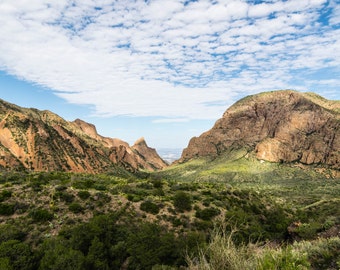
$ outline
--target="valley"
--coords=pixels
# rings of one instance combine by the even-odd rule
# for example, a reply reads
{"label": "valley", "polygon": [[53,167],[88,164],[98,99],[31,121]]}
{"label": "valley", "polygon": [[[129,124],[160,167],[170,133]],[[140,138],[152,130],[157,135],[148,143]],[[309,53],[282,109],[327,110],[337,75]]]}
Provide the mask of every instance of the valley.
{"label": "valley", "polygon": [[119,139],[106,138],[98,135],[94,126],[80,120],[68,122],[49,112],[23,108],[1,101],[0,138],[1,161],[0,186],[0,269],[187,269],[191,270],[206,269],[338,269],[340,265],[340,165],[339,101],[328,101],[311,93],[303,94],[288,90],[250,96],[232,105],[210,130],[191,140],[181,157],[168,166],[162,158],[172,152],[165,151],[160,155],[141,138],[132,147]]}

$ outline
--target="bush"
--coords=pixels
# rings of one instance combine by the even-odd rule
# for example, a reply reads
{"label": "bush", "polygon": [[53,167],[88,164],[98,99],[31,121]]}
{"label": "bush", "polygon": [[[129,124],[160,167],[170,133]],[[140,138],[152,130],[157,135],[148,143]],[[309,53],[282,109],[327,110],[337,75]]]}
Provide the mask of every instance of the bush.
{"label": "bush", "polygon": [[60,200],[61,200],[67,203],[71,203],[73,202],[75,197],[74,195],[69,193],[66,191],[61,191],[63,192],[58,192],[57,191],[56,196],[60,198]]}
{"label": "bush", "polygon": [[41,260],[39,269],[53,270],[57,270],[61,269],[66,270],[80,270],[84,269],[85,259],[83,254],[79,251],[73,249],[68,246],[68,243],[61,239],[55,238],[57,239],[46,240],[43,244],[41,250],[43,256]]}
{"label": "bush", "polygon": [[182,212],[185,211],[190,211],[192,208],[192,201],[191,196],[187,193],[183,191],[177,191],[173,198],[173,203],[176,209]]}
{"label": "bush", "polygon": [[79,191],[77,195],[79,195],[77,196],[83,200],[89,199],[88,198],[92,195],[87,191]]}
{"label": "bush", "polygon": [[18,228],[18,226],[7,224],[3,224],[1,225],[0,226],[0,243],[10,240],[17,240],[22,241],[25,239],[26,235],[26,233],[22,231]]}
{"label": "bush", "polygon": [[0,203],[0,215],[9,216],[13,214],[14,214],[15,210],[15,205],[6,203]]}
{"label": "bush", "polygon": [[257,269],[260,270],[274,269],[291,270],[299,269],[304,270],[310,269],[310,264],[307,259],[307,255],[297,252],[290,247],[285,247],[287,248],[271,249],[265,250],[261,257],[258,260],[258,264]]}
{"label": "bush", "polygon": [[49,212],[47,209],[43,209],[39,208],[41,209],[35,209],[31,211],[30,210],[29,216],[36,222],[44,222],[52,220],[54,216],[53,213]]}
{"label": "bush", "polygon": [[163,187],[163,183],[162,180],[158,179],[154,179],[152,182],[154,188],[159,189],[161,189]]}
{"label": "bush", "polygon": [[69,205],[69,210],[74,213],[76,214],[79,213],[83,212],[84,208],[78,203],[74,202]]}
{"label": "bush", "polygon": [[303,223],[297,228],[296,232],[299,236],[300,237],[307,240],[308,239],[312,239],[316,237],[318,231],[322,230],[322,224],[320,224],[316,222],[312,222],[310,223]]}
{"label": "bush", "polygon": [[127,241],[127,249],[130,255],[129,262],[130,263],[129,268],[132,269],[151,269],[155,265],[160,264],[171,265],[175,265],[177,261],[180,257],[178,242],[173,233],[167,232],[163,228],[158,225],[150,223],[143,223],[139,224],[137,228],[129,234]]}
{"label": "bush", "polygon": [[0,194],[0,202],[2,202],[6,200],[12,196],[12,192],[7,190],[3,190]]}
{"label": "bush", "polygon": [[82,189],[86,190],[92,188],[93,188],[93,187],[95,183],[95,181],[91,179],[88,179],[84,180],[80,180],[76,181],[71,185],[75,188],[78,189]]}
{"label": "bush", "polygon": [[214,217],[220,214],[221,211],[217,208],[211,207],[210,208],[206,208],[202,210],[197,210],[195,217],[200,218],[200,219],[208,221],[212,219]]}
{"label": "bush", "polygon": [[333,238],[323,239],[321,238],[312,242],[305,241],[295,244],[306,253],[313,269],[335,269],[335,265],[340,263],[340,237],[331,237]]}
{"label": "bush", "polygon": [[160,207],[156,204],[150,201],[143,201],[140,206],[140,209],[143,211],[153,214],[158,214],[160,209]]}
{"label": "bush", "polygon": [[28,245],[17,240],[10,240],[5,242],[1,243],[0,248],[0,266],[5,268],[0,268],[2,269],[25,270],[36,269],[33,255],[29,246]]}

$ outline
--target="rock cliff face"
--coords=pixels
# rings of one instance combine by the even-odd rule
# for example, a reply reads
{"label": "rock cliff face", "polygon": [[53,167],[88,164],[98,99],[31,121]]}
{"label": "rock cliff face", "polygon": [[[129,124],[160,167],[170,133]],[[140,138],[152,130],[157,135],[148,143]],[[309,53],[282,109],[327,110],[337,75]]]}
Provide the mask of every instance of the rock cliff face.
{"label": "rock cliff face", "polygon": [[258,159],[274,162],[297,162],[305,164],[321,164],[334,169],[340,170],[340,102],[327,100],[313,93],[301,93],[289,90],[264,93],[247,97],[237,102],[226,111],[221,119],[216,122],[212,129],[199,136],[191,139],[188,146],[183,152],[179,162],[183,162],[196,157],[206,156],[215,157],[233,149],[246,148],[250,152],[254,152]]}
{"label": "rock cliff face", "polygon": [[138,155],[142,159],[139,163],[144,163],[145,169],[152,170],[157,170],[162,169],[168,166],[166,162],[164,160],[160,159],[158,154],[155,149],[148,147],[144,138],[143,137],[141,138],[135,142],[132,148]]}
{"label": "rock cliff face", "polygon": [[[119,139],[108,138],[99,135],[96,130],[95,126],[78,119],[72,122],[68,122],[50,111],[41,111],[34,109],[26,109],[0,100],[0,168],[5,169],[24,169],[40,171],[62,171],[85,172],[93,173],[98,172],[103,172],[117,165],[125,168],[130,171],[135,171],[141,169],[153,170],[162,168],[167,166],[165,162],[160,158],[154,149],[147,147],[145,142],[144,151],[142,155],[127,143]],[[152,159],[148,159],[149,155]]]}

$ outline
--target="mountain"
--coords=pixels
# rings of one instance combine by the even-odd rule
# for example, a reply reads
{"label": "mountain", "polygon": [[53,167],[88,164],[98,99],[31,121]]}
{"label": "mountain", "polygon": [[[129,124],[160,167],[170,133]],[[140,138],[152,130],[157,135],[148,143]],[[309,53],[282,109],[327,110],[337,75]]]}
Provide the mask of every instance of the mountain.
{"label": "mountain", "polygon": [[98,134],[94,125],[85,122],[79,119],[72,122],[67,121],[55,114],[49,111],[42,111],[35,109],[23,108],[0,100],[0,168],[5,169],[24,169],[38,171],[62,171],[85,172],[94,173],[99,172],[103,172],[118,165],[130,171],[136,171],[141,169],[152,170],[162,169],[168,165],[158,156],[154,149],[148,147],[144,140],[140,140],[132,147],[127,143],[119,139],[107,138]]}
{"label": "mountain", "polygon": [[179,162],[180,163],[199,157],[209,157],[214,158],[237,149],[246,149],[248,153],[253,153],[257,159],[273,162],[288,163],[294,162],[309,165],[321,164],[332,169],[340,170],[340,101],[333,101],[327,100],[313,93],[304,93],[288,90],[283,90],[263,93],[246,97],[237,102],[229,108],[210,130],[197,137],[191,139],[188,146],[183,152]]}

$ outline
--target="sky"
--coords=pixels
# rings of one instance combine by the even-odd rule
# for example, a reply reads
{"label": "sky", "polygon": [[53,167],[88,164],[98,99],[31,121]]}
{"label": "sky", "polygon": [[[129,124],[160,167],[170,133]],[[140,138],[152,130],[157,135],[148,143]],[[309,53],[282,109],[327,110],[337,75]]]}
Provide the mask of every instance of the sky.
{"label": "sky", "polygon": [[228,107],[244,96],[272,90],[291,89],[303,92],[312,91],[329,99],[340,100],[340,0],[334,0],[226,0],[222,1],[212,0],[57,0],[0,0],[0,98],[20,106],[51,110],[69,121],[79,118],[96,125],[98,132],[104,136],[119,138],[131,144],[143,135],[148,145],[155,148],[183,148],[187,146],[190,138],[210,129]]}

